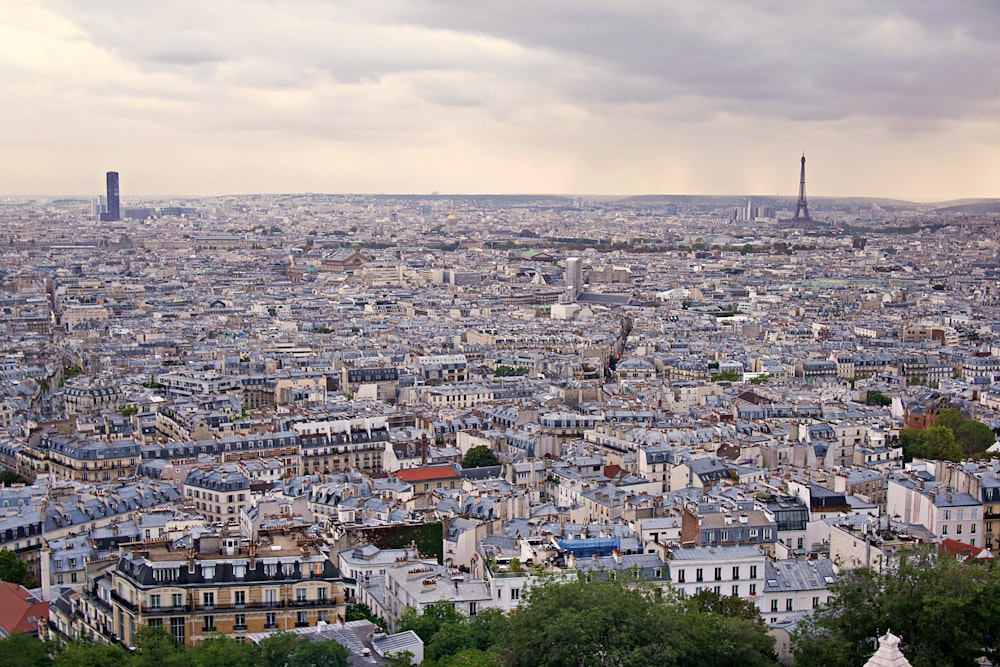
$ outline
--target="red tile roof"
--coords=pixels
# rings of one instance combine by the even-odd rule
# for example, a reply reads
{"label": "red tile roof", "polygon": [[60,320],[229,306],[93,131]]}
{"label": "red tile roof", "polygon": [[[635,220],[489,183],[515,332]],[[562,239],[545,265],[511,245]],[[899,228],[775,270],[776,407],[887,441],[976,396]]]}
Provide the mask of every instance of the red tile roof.
{"label": "red tile roof", "polygon": [[942,550],[949,553],[958,560],[962,562],[970,560],[993,560],[993,556],[988,550],[949,538],[944,538],[939,546]]}
{"label": "red tile roof", "polygon": [[395,474],[398,479],[409,483],[432,480],[445,479],[453,479],[461,477],[451,466],[432,466],[427,467],[408,469],[397,471]]}
{"label": "red tile roof", "polygon": [[0,626],[6,633],[11,634],[15,632],[36,633],[39,619],[48,619],[49,603],[40,601],[33,597],[29,591],[20,585],[7,582],[0,582]]}

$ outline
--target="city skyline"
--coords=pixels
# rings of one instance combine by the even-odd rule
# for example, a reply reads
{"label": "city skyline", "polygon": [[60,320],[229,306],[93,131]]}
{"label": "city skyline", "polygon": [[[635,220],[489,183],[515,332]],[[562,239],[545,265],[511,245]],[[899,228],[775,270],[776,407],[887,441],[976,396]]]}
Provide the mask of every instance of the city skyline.
{"label": "city skyline", "polygon": [[128,174],[128,196],[217,195],[258,192],[478,193],[776,195],[796,201],[798,155],[809,155],[809,197],[862,196],[928,201],[995,196],[1000,167],[992,157],[999,143],[1000,46],[991,41],[1000,9],[990,4],[921,2],[814,6],[775,1],[765,7],[732,0],[719,7],[686,2],[605,4],[515,3],[485,7],[446,3],[320,4],[215,3],[201,8],[168,1],[153,8],[109,3],[16,3],[0,8],[0,79],[10,93],[0,109],[7,160],[0,174],[0,194],[9,196],[99,193],[107,165]]}

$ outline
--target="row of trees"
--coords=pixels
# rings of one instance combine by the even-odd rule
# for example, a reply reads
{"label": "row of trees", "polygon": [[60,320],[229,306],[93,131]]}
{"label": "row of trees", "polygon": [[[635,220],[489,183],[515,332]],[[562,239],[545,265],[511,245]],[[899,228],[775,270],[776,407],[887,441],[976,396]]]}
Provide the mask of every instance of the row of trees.
{"label": "row of trees", "polygon": [[[118,645],[105,645],[84,641],[77,641],[61,646],[53,642],[43,642],[25,634],[15,634],[0,641],[0,667],[270,667],[274,666],[295,667],[347,667],[349,654],[345,648],[335,641],[315,642],[294,633],[278,633],[263,640],[258,644],[243,642],[224,636],[214,637],[192,647],[178,646],[163,628],[146,627],[139,630],[136,649],[133,653]],[[400,662],[398,667],[408,663]]]}
{"label": "row of trees", "polygon": [[[668,667],[740,665],[750,667],[777,665],[773,641],[754,603],[734,597],[722,597],[707,589],[689,599],[626,577],[546,584],[528,590],[519,610],[510,616],[489,608],[472,617],[462,616],[445,600],[418,611],[409,607],[401,616],[398,629],[415,631],[425,643],[425,667]],[[869,569],[847,570],[833,586],[834,600],[802,621],[791,638],[796,667],[852,667],[864,664],[877,648],[877,637],[890,630],[902,638],[901,648],[913,666],[974,665],[981,656],[995,661],[1000,655],[1000,567],[988,563],[964,564],[930,547],[897,554],[879,573]],[[163,628],[142,628],[134,651],[77,641],[61,648],[21,634],[0,640],[0,667],[271,667],[341,667],[347,664],[347,651],[335,642],[314,642],[293,633],[279,633],[255,645],[219,636],[192,647],[177,646]],[[406,653],[392,660],[393,667],[409,664]],[[371,612],[358,606],[351,611],[364,618]]]}
{"label": "row of trees", "polygon": [[609,580],[549,584],[531,589],[516,614],[507,616],[495,610],[486,610],[473,617],[460,616],[448,602],[437,603],[419,612],[410,608],[400,617],[400,629],[413,629],[425,642],[425,667],[584,667],[614,665],[619,667],[733,665],[758,666],[777,665],[772,640],[754,604],[735,598],[724,598],[708,590],[687,600],[648,585]]}

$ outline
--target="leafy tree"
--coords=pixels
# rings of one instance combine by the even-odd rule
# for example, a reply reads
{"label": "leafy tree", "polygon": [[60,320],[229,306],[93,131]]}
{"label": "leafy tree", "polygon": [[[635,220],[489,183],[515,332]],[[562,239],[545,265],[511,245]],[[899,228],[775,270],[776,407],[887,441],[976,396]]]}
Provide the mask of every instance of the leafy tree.
{"label": "leafy tree", "polygon": [[964,456],[964,452],[961,447],[955,440],[953,432],[944,426],[939,426],[935,424],[925,429],[924,433],[925,441],[930,448],[933,458],[951,461],[960,461]]}
{"label": "leafy tree", "polygon": [[966,420],[959,410],[955,408],[949,408],[940,412],[934,419],[933,425],[947,428],[954,433]]}
{"label": "leafy tree", "polygon": [[20,560],[14,552],[4,549],[0,551],[0,581],[18,584],[30,588],[34,586],[34,582],[29,575],[27,565],[24,561]]}
{"label": "leafy tree", "polygon": [[19,632],[0,640],[0,667],[46,667],[51,664],[50,654],[53,648],[50,643],[40,641],[37,637]]}
{"label": "leafy tree", "polygon": [[979,656],[996,657],[1000,635],[1000,573],[995,569],[963,564],[932,549],[904,552],[890,561],[881,574],[866,568],[847,571],[833,587],[834,600],[803,621],[792,636],[796,667],[845,667],[864,664],[875,650],[874,639],[889,629],[902,637],[901,649],[914,667],[929,667],[941,665],[972,665]]}
{"label": "leafy tree", "polygon": [[413,630],[427,645],[444,624],[460,622],[463,618],[450,602],[443,600],[427,606],[421,612],[412,607],[405,608],[401,614],[397,626],[399,631]]}
{"label": "leafy tree", "polygon": [[729,382],[734,382],[740,380],[741,374],[735,370],[726,370],[711,375],[711,381],[716,382],[726,381]]}
{"label": "leafy tree", "polygon": [[497,657],[494,654],[475,649],[466,649],[454,655],[445,657],[437,661],[437,667],[500,667]]}
{"label": "leafy tree", "polygon": [[86,640],[78,640],[68,644],[56,657],[52,663],[52,667],[125,667],[130,665],[132,657],[122,646],[117,644],[111,645],[100,644]]}
{"label": "leafy tree", "polygon": [[996,439],[991,429],[984,423],[970,420],[964,422],[954,430],[955,441],[962,447],[966,455],[971,456],[984,452],[995,443]]}
{"label": "leafy tree", "polygon": [[499,460],[495,453],[488,447],[484,445],[480,445],[469,449],[462,461],[462,468],[466,469],[493,466],[499,465]]}
{"label": "leafy tree", "polygon": [[208,638],[188,650],[188,654],[192,667],[254,667],[257,659],[255,647],[252,643],[241,643],[227,636],[219,635]]}
{"label": "leafy tree", "polygon": [[258,667],[270,667],[274,665],[285,665],[298,644],[303,638],[295,633],[287,632],[278,632],[260,641],[258,646],[257,663]]}
{"label": "leafy tree", "polygon": [[188,656],[183,647],[178,645],[170,634],[162,627],[147,626],[139,628],[136,637],[137,651],[133,658],[132,667],[178,667],[190,665]]}
{"label": "leafy tree", "polygon": [[12,484],[23,483],[27,484],[27,480],[17,473],[8,470],[0,471],[0,485],[5,486],[9,486]]}
{"label": "leafy tree", "polygon": [[315,642],[304,638],[296,645],[295,649],[288,659],[286,664],[290,667],[347,667],[349,654],[347,650],[336,641]]}
{"label": "leafy tree", "polygon": [[363,620],[368,620],[374,623],[384,631],[386,627],[385,621],[374,614],[368,605],[360,603],[351,603],[346,605],[345,614],[345,621]]}
{"label": "leafy tree", "polygon": [[733,618],[741,618],[759,625],[765,625],[757,605],[752,602],[735,596],[724,596],[708,588],[703,588],[700,592],[684,600],[684,606],[695,612],[720,615]]}
{"label": "leafy tree", "polygon": [[892,398],[877,390],[868,390],[865,403],[868,405],[885,407],[892,405]]}
{"label": "leafy tree", "polygon": [[662,600],[658,590],[641,585],[626,586],[620,581],[600,580],[565,583],[550,583],[530,589],[527,601],[507,623],[494,648],[500,663],[506,667],[586,667],[602,665],[632,666],[729,665],[759,666],[776,664],[771,657],[773,639],[767,636],[765,628],[747,620],[692,610],[674,599]]}

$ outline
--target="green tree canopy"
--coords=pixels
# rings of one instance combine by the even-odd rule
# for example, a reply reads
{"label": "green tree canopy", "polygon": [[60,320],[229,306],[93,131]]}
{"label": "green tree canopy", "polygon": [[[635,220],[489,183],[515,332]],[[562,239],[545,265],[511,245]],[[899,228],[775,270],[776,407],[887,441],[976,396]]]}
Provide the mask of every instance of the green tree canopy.
{"label": "green tree canopy", "polygon": [[958,427],[962,425],[966,420],[959,410],[955,408],[949,408],[940,412],[934,419],[933,425],[947,428],[954,433]]}
{"label": "green tree canopy", "polygon": [[16,556],[14,552],[5,549],[0,551],[0,581],[19,584],[28,588],[34,587],[34,582],[29,575],[27,564]]}
{"label": "green tree canopy", "polygon": [[892,398],[877,390],[868,390],[866,396],[866,404],[876,406],[880,406],[884,407],[892,405]]}
{"label": "green tree canopy", "polygon": [[864,664],[875,650],[874,639],[889,630],[902,637],[900,648],[914,667],[935,667],[941,665],[972,665],[982,654],[995,660],[1000,636],[1000,576],[996,569],[963,564],[929,549],[903,552],[889,562],[881,574],[866,568],[847,571],[833,587],[834,600],[801,623],[792,636],[796,667],[853,667]]}
{"label": "green tree canopy", "polygon": [[10,486],[11,484],[22,483],[27,483],[27,480],[17,473],[7,470],[2,470],[0,473],[0,485],[5,486]]}
{"label": "green tree canopy", "polygon": [[0,667],[46,667],[51,664],[50,654],[54,648],[50,643],[40,641],[34,636],[23,633],[14,633],[4,639],[0,639]]}
{"label": "green tree canopy", "polygon": [[120,645],[109,645],[99,644],[84,639],[67,644],[52,662],[52,667],[128,667],[132,661],[132,655]]}
{"label": "green tree canopy", "polygon": [[596,580],[567,583],[551,583],[530,589],[527,604],[509,619],[494,648],[501,664],[507,667],[582,667],[616,665],[620,667],[702,665],[775,665],[772,652],[774,640],[766,635],[766,628],[751,621],[688,608],[674,599],[662,600],[657,589],[644,586],[627,586],[620,581]]}
{"label": "green tree canopy", "polygon": [[996,442],[996,438],[989,426],[981,422],[969,420],[962,423],[954,430],[955,441],[964,451],[967,456],[972,456],[983,453]]}
{"label": "green tree canopy", "polygon": [[462,467],[466,469],[492,466],[499,465],[499,460],[495,453],[488,447],[484,445],[480,445],[472,448],[467,452],[461,463]]}

